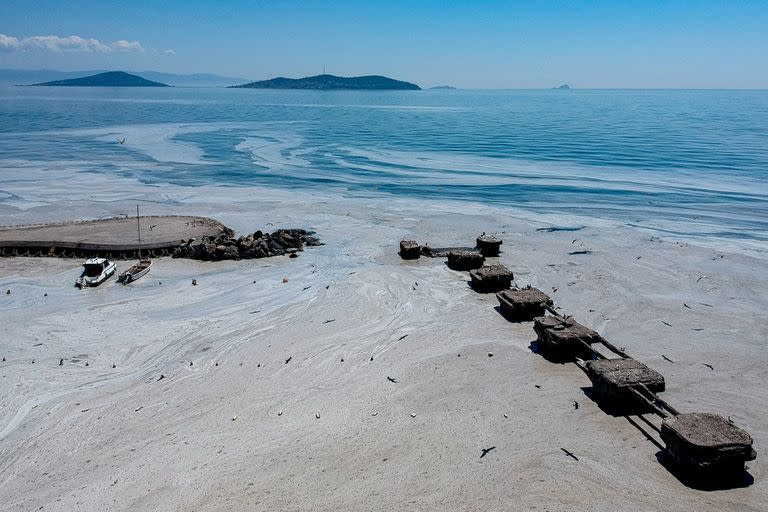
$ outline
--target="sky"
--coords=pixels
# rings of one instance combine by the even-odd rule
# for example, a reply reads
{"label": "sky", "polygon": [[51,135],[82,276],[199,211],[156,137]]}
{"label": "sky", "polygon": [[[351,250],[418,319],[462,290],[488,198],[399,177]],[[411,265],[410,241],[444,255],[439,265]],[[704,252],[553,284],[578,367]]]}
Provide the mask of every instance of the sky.
{"label": "sky", "polygon": [[566,83],[579,88],[768,88],[768,0],[696,1],[455,1],[409,0],[367,1],[240,1],[166,0],[160,1],[0,0],[0,68],[77,70],[106,69],[133,71],[149,70],[176,73],[210,73],[256,80],[278,76],[301,77],[326,72],[344,76],[379,74],[413,82],[425,87],[447,84],[463,88],[546,88]]}

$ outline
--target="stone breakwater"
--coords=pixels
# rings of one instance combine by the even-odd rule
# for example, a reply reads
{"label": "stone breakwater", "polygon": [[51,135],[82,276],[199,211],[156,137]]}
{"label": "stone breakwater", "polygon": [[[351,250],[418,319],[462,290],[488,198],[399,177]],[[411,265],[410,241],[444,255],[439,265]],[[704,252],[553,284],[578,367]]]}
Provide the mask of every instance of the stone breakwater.
{"label": "stone breakwater", "polygon": [[292,258],[306,246],[317,246],[322,244],[313,232],[301,229],[279,229],[271,233],[259,231],[236,238],[231,230],[227,229],[219,235],[211,236],[205,236],[198,240],[194,238],[189,239],[175,249],[173,253],[173,258],[188,258],[206,261],[250,259],[284,255],[289,254]]}

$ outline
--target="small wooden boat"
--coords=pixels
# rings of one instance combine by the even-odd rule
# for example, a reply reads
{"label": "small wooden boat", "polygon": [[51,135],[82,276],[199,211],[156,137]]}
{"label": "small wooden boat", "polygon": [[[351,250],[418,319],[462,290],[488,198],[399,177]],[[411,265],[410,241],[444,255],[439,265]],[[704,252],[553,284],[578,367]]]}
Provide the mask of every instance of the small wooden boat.
{"label": "small wooden boat", "polygon": [[116,271],[116,264],[104,258],[93,258],[86,261],[83,265],[84,269],[80,277],[76,280],[75,285],[80,288],[91,286],[97,286],[113,275]]}
{"label": "small wooden boat", "polygon": [[119,275],[118,281],[126,285],[134,281],[147,274],[150,270],[152,263],[151,258],[141,258],[141,243],[140,222],[139,207],[137,204],[137,220],[138,242],[138,262],[133,265],[127,270]]}
{"label": "small wooden boat", "polygon": [[147,259],[141,259],[127,270],[119,275],[118,282],[125,284],[127,284],[138,279],[148,273],[152,264],[151,259],[145,258]]}

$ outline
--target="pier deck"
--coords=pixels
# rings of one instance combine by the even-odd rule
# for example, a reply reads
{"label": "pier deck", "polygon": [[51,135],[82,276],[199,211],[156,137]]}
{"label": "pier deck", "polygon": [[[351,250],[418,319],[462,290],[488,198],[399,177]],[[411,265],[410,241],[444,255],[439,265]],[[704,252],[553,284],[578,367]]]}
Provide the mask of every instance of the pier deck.
{"label": "pier deck", "polygon": [[[87,221],[78,221],[50,224],[0,227],[0,256],[28,256],[83,257],[99,256],[117,259],[136,258],[139,249],[135,217],[126,217]],[[147,254],[157,257],[171,254],[175,248],[187,239],[221,234],[227,228],[216,220],[204,217],[190,216],[142,216],[141,221],[141,249]]]}

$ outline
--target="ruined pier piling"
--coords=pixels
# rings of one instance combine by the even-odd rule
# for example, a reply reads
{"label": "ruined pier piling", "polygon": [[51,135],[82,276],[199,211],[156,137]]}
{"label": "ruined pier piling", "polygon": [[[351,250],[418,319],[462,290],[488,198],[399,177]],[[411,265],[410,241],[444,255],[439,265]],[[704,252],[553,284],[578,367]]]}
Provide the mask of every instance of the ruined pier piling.
{"label": "ruined pier piling", "polygon": [[476,247],[481,254],[486,257],[494,257],[499,255],[502,242],[503,241],[493,236],[484,233],[476,239]]}
{"label": "ruined pier piling", "polygon": [[410,240],[402,240],[400,243],[400,249],[399,253],[402,259],[408,260],[419,259],[421,252],[421,247],[416,241]]}
{"label": "ruined pier piling", "polygon": [[595,399],[600,403],[618,411],[629,414],[640,414],[655,411],[643,400],[638,400],[635,389],[642,386],[654,393],[661,392],[665,390],[665,381],[662,375],[644,364],[632,358],[619,358],[617,359],[602,359],[587,361],[585,366],[587,375],[591,381]]}
{"label": "ruined pier piling", "polygon": [[[402,241],[400,254],[405,260],[409,249],[431,257],[448,257],[447,265],[454,270],[469,270],[472,288],[479,293],[497,292],[499,310],[504,317],[513,322],[533,321],[533,328],[537,335],[536,351],[551,361],[575,363],[586,373],[592,384],[592,396],[603,409],[626,415],[656,414],[663,419],[659,433],[664,445],[665,460],[694,479],[695,484],[716,480],[727,487],[731,481],[735,486],[742,485],[745,463],[757,457],[749,434],[721,416],[709,413],[681,413],[656,394],[665,391],[666,382],[661,374],[633,358],[593,330],[558,312],[550,298],[540,290],[529,286],[525,288],[512,288],[513,272],[497,262],[483,267],[484,258],[498,256],[501,241],[484,233],[477,240],[476,248],[447,248],[435,249],[425,246],[404,247]],[[607,358],[605,352],[612,353]]]}
{"label": "ruined pier piling", "polygon": [[596,332],[586,327],[569,317],[555,316],[535,317],[533,328],[537,335],[537,341],[538,351],[552,359],[561,360],[572,360],[577,357],[591,359],[593,353],[591,345],[602,341],[602,337]]}
{"label": "ruined pier piling", "polygon": [[447,266],[453,270],[462,271],[467,271],[481,268],[485,261],[485,257],[478,252],[474,252],[465,250],[453,250],[448,253],[447,258]]}
{"label": "ruined pier piling", "polygon": [[513,322],[524,322],[531,321],[536,317],[545,315],[546,307],[551,307],[553,303],[549,296],[548,296],[539,289],[528,286],[521,289],[508,289],[497,293],[497,298],[500,304],[499,308],[502,315],[509,320]]}
{"label": "ruined pier piling", "polygon": [[745,463],[756,458],[756,453],[752,446],[753,440],[749,434],[721,416],[708,413],[687,413],[664,419],[662,423],[660,435],[665,444],[665,454],[673,464],[690,476],[706,480],[721,478],[738,479],[743,475]]}
{"label": "ruined pier piling", "polygon": [[514,278],[512,271],[500,264],[493,264],[470,271],[471,285],[474,290],[481,293],[490,293],[497,292],[509,288]]}

